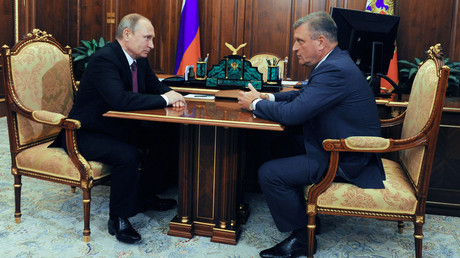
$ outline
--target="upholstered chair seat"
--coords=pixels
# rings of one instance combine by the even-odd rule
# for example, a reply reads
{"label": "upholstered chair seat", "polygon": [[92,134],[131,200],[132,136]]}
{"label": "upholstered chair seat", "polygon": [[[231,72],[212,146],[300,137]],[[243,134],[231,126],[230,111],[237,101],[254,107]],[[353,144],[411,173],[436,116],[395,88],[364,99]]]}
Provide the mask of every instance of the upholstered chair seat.
{"label": "upholstered chair seat", "polygon": [[[48,148],[51,142],[40,144],[29,148],[19,153],[16,157],[16,164],[18,169],[28,169],[43,175],[48,175],[66,180],[78,181],[81,179],[81,175],[79,171],[67,154],[62,148]],[[109,167],[99,162],[93,161],[89,161],[88,163],[91,169],[93,179],[97,180],[108,176],[110,173]]]}
{"label": "upholstered chair seat", "polygon": [[[417,199],[411,184],[400,165],[396,162],[386,159],[382,159],[386,176],[384,183],[385,189],[363,189],[349,183],[339,182],[333,182],[328,189],[318,197],[317,206],[322,210],[328,210],[332,211],[337,210],[348,210],[367,212],[371,209],[373,213],[379,213],[383,214],[387,213],[404,214],[414,214],[417,204]],[[308,188],[306,193],[308,194]]]}

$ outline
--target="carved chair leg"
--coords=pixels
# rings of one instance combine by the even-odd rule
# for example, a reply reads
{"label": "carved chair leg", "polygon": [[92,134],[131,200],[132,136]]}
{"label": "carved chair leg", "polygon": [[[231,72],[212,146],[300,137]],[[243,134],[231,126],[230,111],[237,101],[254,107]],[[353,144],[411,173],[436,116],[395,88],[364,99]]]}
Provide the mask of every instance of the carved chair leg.
{"label": "carved chair leg", "polygon": [[315,214],[308,214],[308,226],[307,224],[308,232],[308,250],[307,255],[309,258],[313,257],[313,255],[315,252],[315,236],[316,224],[315,220],[316,216]]}
{"label": "carved chair leg", "polygon": [[423,219],[420,223],[420,221],[414,222],[414,229],[415,249],[415,253],[417,258],[421,258],[422,256],[422,249],[423,233]]}
{"label": "carved chair leg", "polygon": [[76,191],[76,187],[75,186],[71,186],[71,191],[73,195]]}
{"label": "carved chair leg", "polygon": [[84,228],[83,232],[84,238],[84,242],[87,243],[90,241],[90,233],[91,235],[90,226],[90,208],[91,194],[90,189],[82,189],[83,191],[83,202],[84,222]]}
{"label": "carved chair leg", "polygon": [[21,175],[14,175],[14,184],[15,202],[15,215],[14,213],[15,221],[16,223],[20,223],[21,219],[21,195],[21,189],[22,185],[21,180]]}
{"label": "carved chair leg", "polygon": [[398,221],[398,233],[401,234],[403,233],[404,227],[405,226],[403,221]]}

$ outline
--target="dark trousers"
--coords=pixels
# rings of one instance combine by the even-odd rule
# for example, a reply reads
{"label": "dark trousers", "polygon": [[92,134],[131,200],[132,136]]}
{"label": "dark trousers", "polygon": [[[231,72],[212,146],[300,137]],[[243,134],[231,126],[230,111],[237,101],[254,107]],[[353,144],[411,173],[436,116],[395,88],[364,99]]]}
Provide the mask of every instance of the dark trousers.
{"label": "dark trousers", "polygon": [[85,159],[93,161],[98,161],[111,166],[110,195],[109,211],[111,216],[130,217],[136,215],[140,209],[140,171],[138,170],[141,159],[141,154],[136,146],[113,137],[104,134],[79,130],[77,133],[77,142],[81,153]]}
{"label": "dark trousers", "polygon": [[[170,124],[152,123],[145,123],[133,123],[132,131],[122,136],[116,137],[101,133],[81,129],[77,131],[77,141],[80,153],[89,161],[98,161],[111,166],[110,195],[110,216],[130,217],[137,214],[146,200],[165,188],[168,182],[177,178],[178,152],[178,128]],[[64,134],[61,133],[61,141],[65,150]],[[166,179],[164,174],[169,175]]]}
{"label": "dark trousers", "polygon": [[312,167],[311,161],[308,161],[303,143],[303,139],[302,135],[288,133],[271,140],[270,148],[273,159],[266,162],[261,165],[258,171],[258,178],[260,186],[277,228],[282,232],[289,232],[305,226],[308,224],[306,212],[306,204],[303,191],[305,185],[311,184],[310,179],[310,173],[317,173],[317,171],[307,169]]}

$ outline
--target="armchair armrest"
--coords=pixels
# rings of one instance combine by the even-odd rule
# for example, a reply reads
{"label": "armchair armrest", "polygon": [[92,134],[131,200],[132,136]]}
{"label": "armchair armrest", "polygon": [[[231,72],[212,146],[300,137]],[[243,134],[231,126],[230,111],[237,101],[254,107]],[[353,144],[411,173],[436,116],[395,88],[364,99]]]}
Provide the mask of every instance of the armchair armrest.
{"label": "armchair armrest", "polygon": [[326,151],[333,152],[376,152],[381,153],[386,152],[390,152],[402,150],[424,145],[427,145],[427,135],[423,133],[419,133],[413,137],[405,139],[395,139],[378,137],[360,136],[355,136],[349,137],[345,139],[325,139],[323,142],[323,147]]}
{"label": "armchair armrest", "polygon": [[381,151],[386,150],[389,148],[390,144],[390,140],[382,137],[359,136],[352,136],[354,137],[349,137],[344,140],[345,146],[351,150],[362,151]]}
{"label": "armchair armrest", "polygon": [[67,129],[78,129],[82,126],[81,125],[80,121],[72,119],[69,119],[65,116],[59,113],[52,112],[44,110],[34,110],[36,111],[32,111],[32,118],[36,121],[44,124],[58,126]]}
{"label": "armchair armrest", "polygon": [[325,139],[323,142],[323,147],[326,151],[335,152],[384,152],[388,151],[393,144],[395,140],[381,137],[365,136],[354,136],[343,139]]}
{"label": "armchair armrest", "polygon": [[37,110],[32,112],[32,117],[37,121],[45,124],[54,125],[58,125],[60,124],[62,120],[66,118],[67,117],[63,115],[58,113],[42,110]]}

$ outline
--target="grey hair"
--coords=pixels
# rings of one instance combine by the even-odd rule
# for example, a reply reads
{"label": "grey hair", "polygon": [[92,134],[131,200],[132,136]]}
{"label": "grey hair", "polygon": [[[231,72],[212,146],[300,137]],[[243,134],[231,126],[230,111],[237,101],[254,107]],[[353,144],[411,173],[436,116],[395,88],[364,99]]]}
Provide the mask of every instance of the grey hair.
{"label": "grey hair", "polygon": [[312,38],[317,38],[321,35],[323,35],[331,42],[337,42],[337,25],[333,19],[328,13],[324,12],[315,12],[307,15],[297,20],[294,24],[294,29],[296,29],[300,26],[306,23],[309,24],[310,32]]}
{"label": "grey hair", "polygon": [[143,19],[144,19],[148,21],[150,20],[139,14],[135,13],[131,13],[123,17],[120,21],[117,29],[116,36],[117,39],[121,39],[123,36],[123,30],[127,28],[128,29],[134,33],[136,32],[138,25],[139,21]]}

